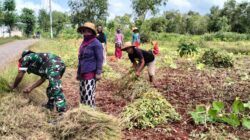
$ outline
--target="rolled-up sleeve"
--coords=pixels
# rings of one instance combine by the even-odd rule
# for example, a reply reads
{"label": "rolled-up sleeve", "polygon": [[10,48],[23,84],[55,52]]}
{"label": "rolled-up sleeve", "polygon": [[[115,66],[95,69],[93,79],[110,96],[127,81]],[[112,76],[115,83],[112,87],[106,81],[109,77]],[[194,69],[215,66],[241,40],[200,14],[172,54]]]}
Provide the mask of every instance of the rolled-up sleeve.
{"label": "rolled-up sleeve", "polygon": [[26,56],[20,60],[18,66],[18,71],[26,72],[28,68],[30,62],[32,58],[31,56]]}
{"label": "rolled-up sleeve", "polygon": [[96,71],[96,74],[101,74],[102,72],[103,60],[104,58],[103,53],[103,49],[102,44],[98,42],[98,44],[97,42],[94,48],[95,48],[96,66],[97,64],[96,69],[97,67]]}

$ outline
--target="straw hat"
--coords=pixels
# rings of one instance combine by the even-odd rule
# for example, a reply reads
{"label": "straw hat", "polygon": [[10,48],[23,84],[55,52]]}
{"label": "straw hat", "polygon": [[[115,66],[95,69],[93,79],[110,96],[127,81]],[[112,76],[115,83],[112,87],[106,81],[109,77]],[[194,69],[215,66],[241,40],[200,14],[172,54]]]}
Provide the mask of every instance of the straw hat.
{"label": "straw hat", "polygon": [[122,51],[124,51],[129,48],[134,47],[136,47],[131,43],[133,42],[125,42],[124,46],[122,47]]}
{"label": "straw hat", "polygon": [[83,23],[85,24],[83,25],[79,27],[78,26],[77,32],[82,32],[80,31],[84,29],[87,28],[93,31],[93,32],[96,36],[97,32],[96,29],[95,24],[94,24],[90,22],[85,22],[87,23]]}
{"label": "straw hat", "polygon": [[137,27],[133,27],[132,30],[133,31],[138,30],[138,28]]}

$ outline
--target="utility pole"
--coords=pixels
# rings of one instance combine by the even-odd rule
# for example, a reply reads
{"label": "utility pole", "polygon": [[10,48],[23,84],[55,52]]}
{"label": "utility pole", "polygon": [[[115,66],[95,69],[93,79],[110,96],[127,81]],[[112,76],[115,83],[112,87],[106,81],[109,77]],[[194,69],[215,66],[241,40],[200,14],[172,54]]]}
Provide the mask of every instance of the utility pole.
{"label": "utility pole", "polygon": [[53,34],[52,23],[52,13],[51,2],[52,0],[49,1],[49,5],[50,17],[50,32],[51,40],[53,38]]}

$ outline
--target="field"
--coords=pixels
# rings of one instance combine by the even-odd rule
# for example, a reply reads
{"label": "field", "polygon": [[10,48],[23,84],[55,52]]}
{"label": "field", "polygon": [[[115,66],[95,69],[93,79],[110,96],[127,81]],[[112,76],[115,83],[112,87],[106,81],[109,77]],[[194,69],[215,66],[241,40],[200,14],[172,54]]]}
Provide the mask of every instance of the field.
{"label": "field", "polygon": [[[250,41],[237,41],[233,42],[221,41],[208,41],[199,39],[194,43],[197,47],[197,53],[192,53],[180,57],[178,50],[180,43],[173,39],[166,41],[159,41],[160,55],[156,56],[156,61],[157,68],[155,84],[153,85],[148,82],[147,70],[146,69],[140,79],[135,78],[131,69],[131,65],[125,52],[122,60],[116,60],[113,55],[114,53],[114,45],[112,42],[108,43],[108,64],[104,66],[103,79],[98,83],[96,97],[97,106],[96,110],[90,109],[84,106],[79,106],[79,84],[76,80],[77,52],[81,40],[68,39],[46,40],[44,39],[35,44],[31,49],[38,52],[49,52],[57,54],[65,61],[67,68],[63,78],[63,87],[69,106],[69,110],[61,120],[52,125],[48,122],[58,118],[56,113],[45,110],[41,106],[46,100],[45,90],[47,84],[44,84],[29,95],[24,95],[20,94],[22,88],[36,79],[36,76],[27,76],[19,89],[13,92],[8,91],[6,85],[12,81],[16,72],[15,63],[11,64],[10,67],[0,74],[0,125],[0,139],[115,139],[152,139],[156,140],[167,139],[178,139],[182,140],[189,139],[248,139],[250,136],[248,119],[250,119],[248,106],[250,87],[250,81],[249,77],[250,69],[249,45]],[[211,48],[216,49],[232,58],[233,67],[225,68],[202,64],[199,60],[202,58],[203,54]],[[147,50],[152,48],[150,44],[143,44],[142,48]],[[227,57],[222,57],[224,64]],[[216,112],[211,115],[212,111]]]}

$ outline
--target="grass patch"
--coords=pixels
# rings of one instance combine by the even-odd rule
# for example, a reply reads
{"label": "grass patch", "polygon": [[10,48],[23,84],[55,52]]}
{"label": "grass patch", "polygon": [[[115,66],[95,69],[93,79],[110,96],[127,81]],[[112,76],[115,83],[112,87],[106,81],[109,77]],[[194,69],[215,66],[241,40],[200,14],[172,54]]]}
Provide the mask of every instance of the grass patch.
{"label": "grass patch", "polygon": [[109,80],[116,80],[122,77],[121,76],[118,72],[115,72],[110,65],[107,64],[103,66],[103,75],[104,79]]}
{"label": "grass patch", "polygon": [[62,58],[62,59],[65,63],[67,67],[71,67],[76,68],[78,63],[78,50],[81,43],[81,40],[72,39],[68,40],[61,39],[55,40],[46,40],[42,39],[37,43],[32,46],[31,49],[32,50],[36,52],[47,52],[55,54],[60,57]]}
{"label": "grass patch", "polygon": [[11,37],[7,38],[0,38],[0,45],[11,42],[17,39],[13,38],[9,38]]}

